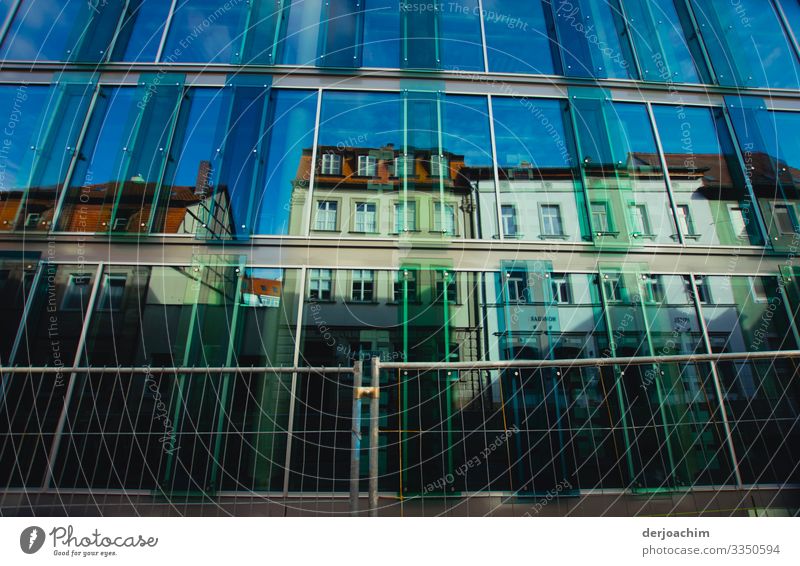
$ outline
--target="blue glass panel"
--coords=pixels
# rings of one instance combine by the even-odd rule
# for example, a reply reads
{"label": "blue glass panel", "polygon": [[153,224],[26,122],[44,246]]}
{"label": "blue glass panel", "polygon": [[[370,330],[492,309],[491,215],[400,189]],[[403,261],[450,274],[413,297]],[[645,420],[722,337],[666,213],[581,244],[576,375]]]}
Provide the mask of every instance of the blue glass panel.
{"label": "blue glass panel", "polygon": [[609,78],[637,78],[635,66],[629,43],[624,30],[624,25],[617,0],[600,1],[590,0],[560,0],[551,4],[567,76]]}
{"label": "blue glass panel", "polygon": [[[72,59],[79,48],[81,40],[90,30],[87,24],[93,12],[86,0],[24,0],[19,7],[9,30],[0,49],[0,58],[4,59],[33,61],[37,60],[58,61]],[[104,58],[98,54],[93,60],[100,60]]]}
{"label": "blue glass panel", "polygon": [[573,100],[574,118],[577,128],[585,187],[589,202],[592,231],[597,244],[603,246],[635,246],[650,243],[676,243],[677,236],[665,180],[656,148],[655,140],[646,107],[639,104],[606,102],[602,100],[588,98]]}
{"label": "blue glass panel", "polygon": [[324,17],[324,30],[323,55],[320,62],[320,66],[337,67],[350,67],[359,66],[359,59],[362,18],[360,11],[361,0],[342,0],[338,2],[326,2]]}
{"label": "blue glass panel", "polygon": [[254,234],[305,234],[305,219],[307,215],[307,202],[308,180],[303,173],[308,171],[313,145],[317,100],[317,91],[276,90],[271,93],[270,108],[272,123],[267,134],[269,138],[269,148],[267,154],[264,187],[255,204]]}
{"label": "blue glass panel", "polygon": [[229,2],[222,5],[216,0],[188,0],[178,3],[172,19],[162,60],[171,62],[230,63],[238,60],[243,42],[244,25],[247,13],[248,4],[244,2]]}
{"label": "blue glass panel", "polygon": [[287,65],[302,66],[316,66],[320,61],[320,57],[323,53],[322,36],[321,32],[324,28],[323,9],[323,0],[292,0],[291,5],[287,7],[288,15],[283,16],[286,18],[285,29],[282,42],[282,63]]}
{"label": "blue glass panel", "polygon": [[686,244],[721,245],[759,245],[763,243],[752,202],[721,110],[698,107],[655,105],[653,109],[665,157],[678,217],[678,225]]}
{"label": "blue glass panel", "polygon": [[484,71],[483,51],[481,35],[480,12],[478,0],[458,0],[445,3],[433,4],[440,7],[438,13],[440,17],[437,32],[440,41],[441,57],[441,65],[443,69],[478,71]]}
{"label": "blue glass panel", "polygon": [[[7,117],[0,132],[0,220],[0,231],[12,229],[16,223],[18,211],[26,196],[40,140],[46,135],[46,119],[49,115],[48,110],[48,101],[51,95],[50,88],[43,86],[0,86],[0,115]],[[41,223],[47,220],[37,214],[28,219],[23,219],[22,225],[35,229]]]}
{"label": "blue glass panel", "polygon": [[564,103],[556,100],[503,98],[495,97],[493,103],[497,156],[500,179],[501,217],[505,237],[530,240],[578,241],[590,238],[585,203],[573,138]]}
{"label": "blue glass panel", "polygon": [[155,61],[170,7],[170,3],[159,0],[132,0],[125,15],[122,28],[116,42],[112,60],[118,61],[141,62],[151,62]]}
{"label": "blue glass panel", "polygon": [[672,0],[623,0],[622,4],[624,8],[631,36],[636,49],[642,73],[642,79],[651,81],[695,83],[708,81],[706,70],[701,73],[702,55],[682,0],[678,0],[678,5]]}
{"label": "blue glass panel", "polygon": [[773,9],[771,3],[760,0],[738,0],[734,2],[721,2],[713,0],[692,0],[694,10],[718,80],[721,85],[745,87],[794,88],[800,87],[797,60],[777,14]]}
{"label": "blue glass panel", "polygon": [[368,67],[400,68],[401,52],[401,13],[398,7],[398,0],[361,0],[364,4],[363,48],[362,65]]}
{"label": "blue glass panel", "polygon": [[164,233],[197,233],[202,211],[210,205],[210,197],[217,182],[221,154],[217,151],[224,136],[227,117],[224,112],[227,101],[224,90],[208,88],[190,88],[187,92],[181,106],[181,114],[178,120],[159,206],[153,231]]}
{"label": "blue glass panel", "polygon": [[797,134],[800,129],[800,112],[774,112],[766,110],[762,100],[737,97],[731,97],[728,101],[728,106],[750,181],[764,221],[771,245],[775,249],[789,251],[796,249],[800,232],[800,153],[800,138]]}
{"label": "blue glass panel", "polygon": [[244,64],[256,64],[271,65],[276,63],[279,59],[277,51],[278,45],[278,37],[283,16],[285,12],[282,0],[265,0],[261,2],[248,2],[249,16],[248,14],[243,53],[240,61]]}
{"label": "blue glass panel", "polygon": [[552,30],[548,20],[551,16],[549,7],[545,6],[541,0],[534,0],[530,2],[519,2],[519,0],[483,0],[486,42],[489,71],[504,73],[556,74],[553,49],[556,44],[550,39]]}
{"label": "blue glass panel", "polygon": [[777,0],[789,25],[796,41],[800,37],[800,2],[797,0]]}

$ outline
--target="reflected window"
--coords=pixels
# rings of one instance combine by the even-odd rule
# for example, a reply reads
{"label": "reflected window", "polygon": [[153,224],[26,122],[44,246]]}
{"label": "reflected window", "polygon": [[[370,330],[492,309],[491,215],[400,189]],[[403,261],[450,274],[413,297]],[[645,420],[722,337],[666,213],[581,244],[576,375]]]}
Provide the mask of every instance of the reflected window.
{"label": "reflected window", "polygon": [[624,283],[622,276],[618,274],[605,274],[603,280],[603,285],[606,302],[611,303],[615,303],[623,301]]}
{"label": "reflected window", "polygon": [[610,222],[608,204],[595,202],[591,204],[593,230],[597,232],[602,233],[607,233],[612,231],[612,226]]}
{"label": "reflected window", "polygon": [[396,303],[401,303],[405,300],[410,303],[414,303],[418,302],[417,273],[415,270],[404,270],[396,272],[393,288],[393,301]]}
{"label": "reflected window", "polygon": [[542,234],[547,237],[559,237],[563,236],[563,228],[560,205],[541,205],[540,210],[542,226]]}
{"label": "reflected window", "polygon": [[308,296],[310,300],[323,301],[328,301],[332,300],[332,291],[333,287],[332,270],[326,269],[311,269],[309,272],[309,289]]}
{"label": "reflected window", "polygon": [[507,297],[508,303],[523,303],[528,302],[527,273],[522,272],[512,272],[507,274],[506,279]]}
{"label": "reflected window", "polygon": [[455,206],[450,204],[443,204],[436,202],[434,208],[434,216],[433,221],[434,231],[450,236],[456,236]]}
{"label": "reflected window", "polygon": [[315,230],[326,231],[337,231],[337,215],[338,203],[335,201],[318,201]]}
{"label": "reflected window", "polygon": [[552,273],[550,276],[551,284],[551,295],[554,303],[566,305],[572,303],[572,299],[569,276],[565,274]]}
{"label": "reflected window", "polygon": [[352,279],[351,294],[350,299],[354,302],[372,302],[374,294],[374,272],[371,270],[354,270],[351,275]]}
{"label": "reflected window", "polygon": [[377,230],[377,208],[375,203],[366,203],[362,202],[355,205],[354,231],[361,233],[375,233]]}
{"label": "reflected window", "polygon": [[375,156],[367,155],[358,155],[358,164],[357,175],[363,177],[375,177],[377,170],[377,159]]}
{"label": "reflected window", "polygon": [[126,274],[105,274],[104,276],[98,308],[100,310],[109,310],[118,311],[122,305],[127,278]]}
{"label": "reflected window", "polygon": [[646,205],[642,204],[631,205],[630,209],[632,220],[632,226],[635,234],[642,236],[651,236],[652,234],[649,218]]}
{"label": "reflected window", "polygon": [[408,156],[399,156],[395,158],[394,166],[395,176],[401,178],[411,177],[415,175],[415,158]]}
{"label": "reflected window", "polygon": [[430,173],[432,177],[438,177],[443,175],[448,177],[449,166],[446,158],[438,155],[432,155],[430,162]]}
{"label": "reflected window", "polygon": [[341,175],[341,171],[342,159],[340,155],[327,153],[322,155],[321,168],[321,174],[326,175],[334,175],[336,176]]}
{"label": "reflected window", "polygon": [[799,232],[796,212],[794,206],[790,204],[775,204],[773,207],[773,214],[778,231],[782,234],[795,234]]}
{"label": "reflected window", "polygon": [[395,203],[395,230],[399,233],[412,231],[412,232],[417,230],[416,217],[416,202],[401,203]]}
{"label": "reflected window", "polygon": [[696,236],[696,234],[693,223],[690,210],[688,205],[677,205],[676,207],[678,218],[678,225],[683,234],[689,236]]}
{"label": "reflected window", "polygon": [[656,275],[643,275],[642,280],[643,296],[645,301],[651,303],[658,303],[662,302],[664,298],[663,289],[660,276]]}
{"label": "reflected window", "polygon": [[88,304],[89,296],[91,292],[92,278],[89,274],[70,274],[67,283],[64,293],[61,306],[61,310],[84,310]]}
{"label": "reflected window", "polygon": [[518,231],[516,207],[512,205],[501,205],[501,211],[503,226],[503,232],[505,236],[513,238],[518,236]]}
{"label": "reflected window", "polygon": [[437,271],[435,273],[435,294],[437,302],[443,302],[445,301],[453,303],[457,302],[457,277],[454,273]]}

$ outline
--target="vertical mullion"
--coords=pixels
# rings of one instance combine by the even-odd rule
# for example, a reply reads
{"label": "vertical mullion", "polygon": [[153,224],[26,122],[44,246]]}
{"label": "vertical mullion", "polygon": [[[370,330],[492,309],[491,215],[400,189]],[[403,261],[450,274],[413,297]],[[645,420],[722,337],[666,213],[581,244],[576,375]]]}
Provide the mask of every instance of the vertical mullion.
{"label": "vertical mullion", "polygon": [[[51,231],[56,231],[65,199],[76,167],[78,163],[87,132],[93,116],[97,101],[100,95],[101,87],[99,81],[95,85],[95,87],[81,129],[75,142],[74,148],[72,148],[73,154],[67,169],[66,174],[58,196],[52,220]],[[66,151],[71,148],[65,148]]]}
{"label": "vertical mullion", "polygon": [[[292,439],[294,428],[294,418],[296,402],[297,382],[298,374],[292,372],[290,395],[289,410],[287,426],[287,436],[285,458],[283,488],[283,492],[284,504],[288,496],[290,476],[291,455],[292,447]],[[305,298],[305,291],[308,268],[304,266],[300,271],[300,284],[296,327],[295,332],[295,347],[293,363],[294,367],[299,367],[300,345],[300,336],[302,331],[303,313]]]}
{"label": "vertical mullion", "polygon": [[[636,42],[633,41],[632,34],[627,14],[625,10],[623,0],[619,0],[618,4],[619,10],[619,15],[622,19],[624,37],[620,37],[621,41],[626,41],[631,49],[631,53],[638,76],[638,80],[644,80],[644,75],[636,47]],[[609,5],[613,17],[614,6]]]}
{"label": "vertical mullion", "polygon": [[800,61],[800,44],[798,43],[798,39],[795,34],[782,7],[780,0],[771,0],[775,10],[782,25],[785,33],[790,42],[791,43],[798,61]]}
{"label": "vertical mullion", "polygon": [[18,12],[22,2],[22,0],[15,0],[14,4],[10,10],[5,20],[0,25],[0,46],[5,42],[6,36],[10,28],[12,23]]}
{"label": "vertical mullion", "polygon": [[157,62],[161,62],[166,42],[177,5],[178,0],[171,0],[171,4],[164,27],[158,48],[155,60]]}
{"label": "vertical mullion", "polygon": [[483,0],[478,0],[479,18],[481,34],[482,46],[483,60],[484,72],[489,73],[488,56],[488,49],[486,37],[485,26],[485,12],[483,6]]}
{"label": "vertical mullion", "polygon": [[[731,428],[724,400],[724,393],[718,373],[717,362],[709,362],[720,411],[722,422],[726,437],[726,442],[731,460],[737,487],[741,488],[743,483],[739,467],[738,459],[733,441]],[[695,274],[693,271],[689,276],[694,302],[695,309],[697,313],[702,336],[706,350],[709,354],[713,352],[705,319],[703,315],[703,310],[695,280]]]}
{"label": "vertical mullion", "polygon": [[300,232],[305,234],[306,237],[311,237],[311,228],[313,224],[315,208],[313,199],[314,187],[316,180],[316,171],[318,155],[318,148],[321,112],[321,107],[323,95],[323,89],[319,88],[317,92],[317,99],[314,130],[312,148],[310,173],[309,178],[308,203],[308,211],[305,215],[306,223],[305,229],[301,228]]}
{"label": "vertical mullion", "polygon": [[668,167],[660,135],[653,111],[651,102],[647,102],[646,105],[648,116],[653,133],[657,151],[662,170],[662,174],[664,178],[674,222],[675,229],[678,236],[678,242],[685,248],[686,242],[682,233],[671,181]]}
{"label": "vertical mullion", "polygon": [[[68,409],[73,395],[78,374],[74,372],[70,375],[65,394],[62,409],[54,433],[53,439],[48,456],[47,467],[42,486],[44,490],[48,489],[53,477],[53,472],[67,418]],[[104,263],[99,263],[96,268],[95,279],[83,318],[83,322],[77,345],[76,352],[72,366],[79,367],[83,358],[83,352],[98,292],[101,285],[104,268]]]}
{"label": "vertical mullion", "polygon": [[504,229],[502,222],[502,210],[498,158],[496,144],[496,135],[493,111],[493,98],[491,94],[487,94],[488,104],[488,110],[489,128],[493,167],[493,176],[495,189],[497,228],[498,239],[502,240],[505,238]]}

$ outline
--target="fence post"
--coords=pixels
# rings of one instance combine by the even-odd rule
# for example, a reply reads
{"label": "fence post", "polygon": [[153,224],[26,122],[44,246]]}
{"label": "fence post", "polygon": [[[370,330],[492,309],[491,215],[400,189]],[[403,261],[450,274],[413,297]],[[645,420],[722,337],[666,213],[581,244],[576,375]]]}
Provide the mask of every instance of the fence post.
{"label": "fence post", "polygon": [[350,479],[350,515],[357,516],[359,511],[359,500],[361,433],[361,404],[362,370],[362,362],[359,360],[354,363],[353,370],[353,392],[352,413],[351,436]]}
{"label": "fence post", "polygon": [[378,517],[378,474],[379,417],[380,381],[380,357],[372,357],[370,389],[371,387],[370,404],[370,422],[369,437],[370,441],[369,454],[369,501],[370,517]]}

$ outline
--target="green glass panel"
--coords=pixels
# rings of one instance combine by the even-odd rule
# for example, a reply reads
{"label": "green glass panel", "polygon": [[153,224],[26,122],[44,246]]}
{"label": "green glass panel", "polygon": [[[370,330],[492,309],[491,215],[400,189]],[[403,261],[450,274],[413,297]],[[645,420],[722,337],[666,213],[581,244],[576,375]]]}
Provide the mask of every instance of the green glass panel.
{"label": "green glass panel", "polygon": [[279,52],[279,38],[286,13],[284,6],[288,3],[283,0],[267,0],[260,2],[248,2],[248,10],[244,36],[244,44],[241,57],[238,62],[242,64],[267,65],[273,65],[280,61]]}
{"label": "green glass panel", "polygon": [[629,32],[636,50],[643,80],[672,83],[692,83],[709,82],[709,77],[703,62],[703,56],[691,24],[691,20],[683,0],[668,0],[664,1],[646,0],[622,0],[621,5],[624,10]]}
{"label": "green glass panel", "polygon": [[774,277],[746,276],[703,276],[699,291],[703,314],[713,352],[747,352],[795,349],[796,344],[794,335],[778,279]]}
{"label": "green glass panel", "polygon": [[653,110],[664,153],[678,217],[678,223],[684,242],[689,245],[764,245],[750,194],[721,109],[694,107],[655,105]]}
{"label": "green glass panel", "polygon": [[576,94],[572,102],[573,118],[578,134],[579,153],[588,200],[590,223],[596,245],[605,249],[624,249],[652,244],[678,243],[678,239],[666,185],[646,107],[640,104],[616,103],[601,99],[602,93],[593,93],[592,97]]}
{"label": "green glass panel", "polygon": [[777,251],[790,252],[796,250],[800,236],[800,171],[796,168],[800,162],[800,146],[795,133],[800,124],[800,113],[771,111],[767,110],[764,101],[757,98],[731,97],[726,99],[744,165],[762,216],[772,248]]}
{"label": "green glass panel", "polygon": [[590,236],[581,176],[575,149],[573,132],[565,103],[554,100],[494,97],[492,101],[501,197],[501,218],[504,237],[508,239],[560,242],[590,240]]}

